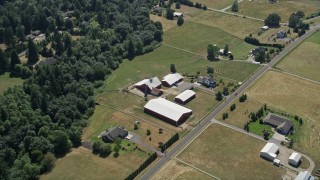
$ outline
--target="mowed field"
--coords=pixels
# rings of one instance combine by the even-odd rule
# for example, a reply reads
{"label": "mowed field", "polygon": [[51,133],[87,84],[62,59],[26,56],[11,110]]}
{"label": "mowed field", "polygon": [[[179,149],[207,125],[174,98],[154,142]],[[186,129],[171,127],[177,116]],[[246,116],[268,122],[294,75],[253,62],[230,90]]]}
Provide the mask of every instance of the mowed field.
{"label": "mowed field", "polygon": [[90,151],[86,149],[80,147],[67,154],[64,158],[58,159],[55,164],[55,168],[48,174],[43,175],[39,178],[42,180],[89,180],[87,179],[94,180],[109,179],[111,180],[124,179],[131,173],[135,170],[146,160],[148,156],[146,154],[136,150],[130,153],[125,154],[121,155],[117,158],[115,158],[111,155],[106,158],[101,158],[95,155]]}
{"label": "mowed field", "polygon": [[288,20],[291,14],[300,10],[304,11],[306,15],[310,14],[319,10],[320,5],[320,1],[316,0],[280,0],[279,2],[272,4],[267,2],[267,0],[244,0],[243,2],[239,3],[239,11],[238,13],[245,15],[262,19],[265,19],[268,15],[272,13],[276,13],[280,15],[282,23],[283,22],[288,22]]}
{"label": "mowed field", "polygon": [[23,81],[22,79],[18,78],[11,78],[9,73],[5,73],[1,75],[0,76],[0,94],[4,94],[2,93],[7,90],[10,87],[12,87],[16,85],[22,85]]}
{"label": "mowed field", "polygon": [[215,44],[222,49],[223,49],[227,43],[230,51],[235,55],[235,59],[246,59],[247,56],[250,50],[252,50],[255,46],[246,43],[241,39],[234,36],[220,29],[216,28],[206,25],[192,22],[188,21],[181,27],[177,27],[173,28],[166,32],[164,39],[164,44],[166,44],[179,48],[200,54],[206,57],[207,53],[207,46],[210,44]]}
{"label": "mowed field", "polygon": [[215,9],[222,9],[227,7],[231,5],[233,5],[231,4],[235,1],[231,0],[198,0],[194,1],[197,2],[207,6],[207,7]]}
{"label": "mowed field", "polygon": [[253,86],[245,93],[251,98],[261,103],[265,103],[270,106],[289,113],[298,115],[304,119],[304,124],[300,128],[300,136],[297,137],[297,143],[295,143],[295,148],[313,157],[318,161],[320,161],[320,155],[319,151],[320,147],[320,99],[320,85],[315,83],[310,82],[293,76],[278,72],[274,71],[269,71]]}
{"label": "mowed field", "polygon": [[213,11],[204,11],[204,12],[193,18],[189,21],[206,25],[220,29],[225,31],[230,34],[242,39],[243,39],[251,33],[252,34],[256,33],[262,27],[264,23],[260,21],[243,18],[231,15],[227,15],[222,13],[220,13]]}
{"label": "mowed field", "polygon": [[307,78],[320,82],[320,30],[301,44],[293,51],[280,62],[276,67],[291,73]]}
{"label": "mowed field", "polygon": [[176,157],[198,168],[221,179],[281,179],[281,177],[286,172],[285,169],[274,166],[273,164],[259,157],[260,150],[264,147],[265,143],[252,137],[230,129],[220,125],[215,124],[210,126],[198,137],[183,151]]}

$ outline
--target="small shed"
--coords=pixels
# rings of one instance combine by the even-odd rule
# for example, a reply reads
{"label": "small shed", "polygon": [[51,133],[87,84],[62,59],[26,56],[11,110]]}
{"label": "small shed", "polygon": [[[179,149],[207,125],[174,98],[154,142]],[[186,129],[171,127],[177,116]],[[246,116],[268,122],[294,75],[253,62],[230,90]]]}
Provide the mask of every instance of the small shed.
{"label": "small shed", "polygon": [[273,161],[275,158],[276,160],[277,155],[279,152],[279,146],[273,143],[267,143],[264,147],[260,152],[260,156],[268,160]]}
{"label": "small shed", "polygon": [[295,167],[299,166],[299,165],[301,161],[301,155],[298,153],[294,152],[294,154],[293,152],[289,158],[289,163],[290,165]]}
{"label": "small shed", "polygon": [[183,13],[179,12],[175,12],[173,13],[174,17],[178,17],[183,16]]}
{"label": "small shed", "polygon": [[190,101],[196,97],[196,93],[194,91],[190,90],[185,90],[185,91],[181,93],[175,97],[175,102],[182,104],[185,104]]}
{"label": "small shed", "polygon": [[269,28],[269,26],[264,26],[260,29],[264,30],[268,30]]}
{"label": "small shed", "polygon": [[278,159],[274,159],[273,162],[274,165],[279,166],[280,166],[281,161]]}
{"label": "small shed", "polygon": [[178,73],[172,73],[170,74],[169,74],[163,77],[162,82],[163,85],[166,86],[170,87],[178,83],[179,81],[180,83],[183,79],[183,77]]}

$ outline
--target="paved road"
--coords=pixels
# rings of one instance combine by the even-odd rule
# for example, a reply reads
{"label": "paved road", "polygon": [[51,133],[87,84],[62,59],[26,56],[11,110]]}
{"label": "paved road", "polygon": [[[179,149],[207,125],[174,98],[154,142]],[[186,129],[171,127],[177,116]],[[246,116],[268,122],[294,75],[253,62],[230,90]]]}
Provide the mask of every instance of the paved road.
{"label": "paved road", "polygon": [[[193,129],[182,139],[173,147],[171,151],[170,151],[164,156],[147,172],[139,179],[145,180],[149,179],[168,161],[177,153],[181,151],[186,145],[200,133],[210,124],[212,119],[217,115],[234,100],[239,97],[234,93],[223,102],[210,114],[198,125]],[[311,35],[320,28],[320,23],[316,27],[311,27],[309,31],[303,36],[298,38],[294,41],[287,47],[275,57],[271,61],[271,62],[267,64],[260,69],[254,74],[244,83],[236,90],[237,94],[241,94],[243,92],[251,85],[270,68],[277,63],[289,52],[295,48],[298,44]]]}

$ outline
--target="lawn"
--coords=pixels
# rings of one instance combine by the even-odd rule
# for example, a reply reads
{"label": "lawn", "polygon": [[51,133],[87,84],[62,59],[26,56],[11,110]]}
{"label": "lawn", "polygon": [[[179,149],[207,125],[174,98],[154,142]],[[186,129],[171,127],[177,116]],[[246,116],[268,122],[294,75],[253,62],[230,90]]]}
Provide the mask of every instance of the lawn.
{"label": "lawn", "polygon": [[293,51],[282,60],[276,67],[278,68],[294,74],[320,82],[320,72],[319,74],[320,66],[320,50],[319,52],[320,46],[320,32],[316,32],[316,33],[301,44]]}
{"label": "lawn", "polygon": [[150,179],[153,180],[166,180],[185,179],[189,179],[208,180],[212,179],[211,177],[203,173],[176,160],[171,159],[171,160],[168,161],[165,166],[164,166]]}
{"label": "lawn", "polygon": [[304,11],[306,15],[316,12],[319,10],[320,2],[317,0],[280,0],[279,2],[272,4],[267,2],[267,0],[244,0],[243,2],[239,3],[239,11],[238,13],[248,16],[264,19],[270,14],[272,13],[276,13],[280,15],[282,23],[283,22],[288,22],[289,17],[291,14],[296,12],[300,10]]}
{"label": "lawn", "polygon": [[39,178],[42,180],[54,180],[58,179],[63,180],[75,180],[77,179],[84,180],[88,179],[93,180],[108,179],[113,180],[126,178],[129,174],[136,170],[139,166],[141,164],[147,159],[147,155],[137,150],[126,154],[121,155],[117,158],[110,156],[106,158],[101,158],[95,155],[90,151],[83,148],[78,148],[67,154],[64,158],[58,159],[55,164],[55,168],[48,174],[43,175]]}
{"label": "lawn", "polygon": [[[269,28],[269,29],[265,31],[259,36],[258,33],[252,34],[254,38],[255,37],[256,38],[262,43],[275,44],[273,43],[286,45],[287,41],[288,40],[282,39],[277,39],[276,36],[278,32],[282,30],[286,32],[290,29],[290,34],[287,34],[288,39],[289,38],[293,38],[293,39],[297,37],[298,35],[298,34],[293,32],[293,29],[288,27],[289,26],[280,26],[282,27],[274,28]],[[276,41],[273,40],[275,39]]]}
{"label": "lawn", "polygon": [[302,117],[304,123],[300,128],[300,132],[297,138],[297,143],[295,143],[295,148],[300,151],[304,152],[319,161],[320,157],[319,151],[320,147],[320,110],[319,112],[320,104],[320,85],[289,75],[282,73],[273,71],[269,71],[253,86],[246,92],[248,98],[253,99],[261,103],[266,103],[268,106],[273,107],[290,114],[295,114]]}
{"label": "lawn", "polygon": [[10,77],[10,74],[8,73],[3,73],[5,74],[0,75],[0,94],[4,94],[2,93],[5,92],[9,87],[13,87],[17,85],[17,86],[22,85],[23,81],[22,79],[18,78],[14,78]]}
{"label": "lawn", "polygon": [[231,5],[233,5],[231,4],[235,1],[231,0],[197,0],[193,2],[197,2],[207,6],[207,7],[217,9],[222,9],[227,7]]}
{"label": "lawn", "polygon": [[220,125],[215,124],[210,126],[186,148],[182,153],[178,155],[178,158],[190,164],[222,179],[281,179],[281,177],[286,171],[285,169],[274,166],[273,164],[261,158],[259,155],[260,150],[265,146],[265,142],[261,141],[249,136]]}
{"label": "lawn", "polygon": [[250,50],[254,48],[254,46],[247,44],[243,40],[231,35],[224,31],[213,27],[201,24],[188,21],[182,26],[173,28],[166,32],[166,34],[164,37],[164,43],[172,46],[200,54],[206,58],[207,52],[207,46],[210,44],[216,44],[219,48],[224,48],[227,43],[230,51],[234,54],[235,59],[246,59],[247,56]]}
{"label": "lawn", "polygon": [[239,38],[243,39],[251,33],[252,34],[253,34],[260,30],[264,23],[260,21],[254,20],[249,19],[226,14],[220,13],[213,11],[206,11],[202,13],[191,19],[190,21],[206,25],[220,29],[226,32]]}

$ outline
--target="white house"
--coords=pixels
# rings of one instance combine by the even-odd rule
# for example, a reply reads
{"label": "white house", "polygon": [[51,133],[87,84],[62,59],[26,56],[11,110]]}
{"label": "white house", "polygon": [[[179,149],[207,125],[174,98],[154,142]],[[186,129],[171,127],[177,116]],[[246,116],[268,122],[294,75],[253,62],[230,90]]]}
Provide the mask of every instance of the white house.
{"label": "white house", "polygon": [[312,176],[310,172],[306,171],[302,172],[299,172],[298,176],[294,179],[296,180],[312,180],[316,179]]}
{"label": "white house", "polygon": [[276,158],[278,153],[279,153],[279,146],[275,145],[277,144],[271,143],[267,143],[264,147],[260,152],[260,156],[269,160],[272,161]]}
{"label": "white house", "polygon": [[298,153],[294,152],[294,154],[293,152],[289,158],[289,161],[288,161],[290,165],[297,167],[299,164],[301,160],[301,155]]}

